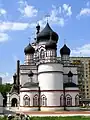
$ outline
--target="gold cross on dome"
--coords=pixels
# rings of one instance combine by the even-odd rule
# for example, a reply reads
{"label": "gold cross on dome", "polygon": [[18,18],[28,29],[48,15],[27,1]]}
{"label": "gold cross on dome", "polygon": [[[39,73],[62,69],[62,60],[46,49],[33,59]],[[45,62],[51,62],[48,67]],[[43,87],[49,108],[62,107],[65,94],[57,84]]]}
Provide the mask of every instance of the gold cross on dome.
{"label": "gold cross on dome", "polygon": [[47,21],[47,23],[50,16],[48,13],[47,15],[45,15]]}

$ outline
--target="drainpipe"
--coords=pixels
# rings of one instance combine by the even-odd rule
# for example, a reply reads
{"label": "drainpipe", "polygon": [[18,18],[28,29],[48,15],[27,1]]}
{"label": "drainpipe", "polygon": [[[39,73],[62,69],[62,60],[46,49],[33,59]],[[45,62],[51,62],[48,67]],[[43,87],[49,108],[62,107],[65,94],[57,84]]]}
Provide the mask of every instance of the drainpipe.
{"label": "drainpipe", "polygon": [[17,60],[17,82],[18,90],[18,95],[20,92],[19,88],[20,90],[19,86],[20,88],[20,78],[19,80],[20,76],[19,78],[20,72],[20,62],[21,61]]}
{"label": "drainpipe", "polygon": [[41,110],[40,107],[40,97],[41,95],[40,86],[38,92],[39,93],[38,104],[38,110],[40,111]]}
{"label": "drainpipe", "polygon": [[63,82],[63,86],[64,94],[64,110],[66,110],[66,102],[65,91],[65,86]]}

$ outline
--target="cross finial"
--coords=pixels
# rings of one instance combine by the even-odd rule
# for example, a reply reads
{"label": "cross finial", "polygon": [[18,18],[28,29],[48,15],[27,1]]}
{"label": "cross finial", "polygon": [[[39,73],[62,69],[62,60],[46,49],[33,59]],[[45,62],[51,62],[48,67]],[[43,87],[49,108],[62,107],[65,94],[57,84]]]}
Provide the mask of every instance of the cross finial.
{"label": "cross finial", "polygon": [[66,44],[66,39],[64,39],[64,44]]}
{"label": "cross finial", "polygon": [[48,20],[50,16],[51,15],[46,14],[48,15],[45,15],[47,21],[48,23]]}
{"label": "cross finial", "polygon": [[30,45],[31,38],[32,37],[28,37],[29,43]]}

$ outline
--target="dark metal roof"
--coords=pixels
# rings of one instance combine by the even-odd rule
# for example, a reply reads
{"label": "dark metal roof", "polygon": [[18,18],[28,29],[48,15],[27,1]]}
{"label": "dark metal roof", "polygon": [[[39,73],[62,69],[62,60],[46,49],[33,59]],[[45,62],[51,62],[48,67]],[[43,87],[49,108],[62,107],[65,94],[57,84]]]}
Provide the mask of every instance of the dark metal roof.
{"label": "dark metal roof", "polygon": [[52,36],[51,35],[53,41],[54,40],[56,43],[58,40],[58,34],[52,30],[48,23],[47,23],[44,29],[39,33],[38,32],[37,38],[37,42],[42,41],[46,41],[47,39],[47,42],[50,38],[50,32]]}
{"label": "dark metal roof", "polygon": [[18,86],[14,84],[13,85],[11,89],[10,92],[11,93],[15,92],[18,93]]}
{"label": "dark metal roof", "polygon": [[73,75],[74,74],[70,71],[69,70],[68,77],[72,77]]}
{"label": "dark metal roof", "polygon": [[50,40],[46,43],[45,48],[48,49],[57,49],[57,47],[56,42],[55,42],[51,40]]}
{"label": "dark metal roof", "polygon": [[39,83],[29,82],[25,83],[25,85],[24,83],[23,88],[28,88],[35,87],[39,87]]}
{"label": "dark metal roof", "polygon": [[65,43],[64,45],[60,50],[60,54],[63,55],[70,55],[70,50],[66,45]]}
{"label": "dark metal roof", "polygon": [[24,49],[25,54],[32,54],[36,51],[35,50],[31,45],[29,42],[28,46]]}
{"label": "dark metal roof", "polygon": [[77,87],[79,86],[72,82],[66,82],[68,83],[64,83],[64,85],[65,89],[67,87]]}

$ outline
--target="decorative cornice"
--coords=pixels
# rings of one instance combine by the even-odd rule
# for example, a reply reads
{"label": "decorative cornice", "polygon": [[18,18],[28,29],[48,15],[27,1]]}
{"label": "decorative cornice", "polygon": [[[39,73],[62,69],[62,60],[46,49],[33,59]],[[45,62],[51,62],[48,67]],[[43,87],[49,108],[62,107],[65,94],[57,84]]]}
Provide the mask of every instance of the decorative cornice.
{"label": "decorative cornice", "polygon": [[[65,107],[80,107],[78,106],[39,106],[41,108],[46,108],[51,107],[49,108],[56,107],[62,107],[60,108]],[[31,108],[38,108],[38,106],[20,106],[20,107]]]}
{"label": "decorative cornice", "polygon": [[[27,73],[22,72],[22,73],[19,74],[23,75],[28,75],[28,71]],[[34,75],[38,75],[38,73],[34,73]]]}
{"label": "decorative cornice", "polygon": [[38,75],[44,73],[62,73],[63,75],[63,71],[45,71],[43,72],[38,72]]}
{"label": "decorative cornice", "polygon": [[[79,74],[74,74],[73,72],[73,75],[77,75]],[[65,75],[69,75],[67,74],[62,74]]]}
{"label": "decorative cornice", "polygon": [[[40,92],[64,92],[64,90],[40,90]],[[39,92],[39,90],[20,90],[20,92]],[[79,90],[65,90],[65,92],[70,92],[68,91],[73,92],[79,92]]]}

